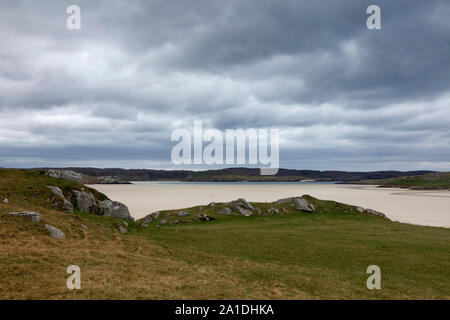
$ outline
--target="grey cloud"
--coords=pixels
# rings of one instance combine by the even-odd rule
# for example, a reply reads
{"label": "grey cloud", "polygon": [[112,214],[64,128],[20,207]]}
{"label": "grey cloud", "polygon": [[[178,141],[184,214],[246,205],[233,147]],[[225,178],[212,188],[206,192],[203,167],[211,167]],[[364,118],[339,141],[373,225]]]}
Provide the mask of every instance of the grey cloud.
{"label": "grey cloud", "polygon": [[349,169],[375,169],[379,168],[408,169],[450,169],[449,154],[450,80],[450,4],[443,0],[413,2],[405,0],[392,1],[382,0],[376,1],[382,8],[382,30],[370,31],[365,26],[365,8],[374,1],[349,0],[345,1],[252,0],[140,1],[77,1],[82,10],[82,30],[70,31],[65,28],[66,9],[73,1],[5,1],[0,4],[0,145],[2,151],[0,165],[32,166],[36,163],[82,165],[108,161],[135,167],[137,163],[170,167],[171,132],[174,128],[191,126],[196,119],[220,129],[278,127],[285,136],[281,151],[281,165],[294,168]]}

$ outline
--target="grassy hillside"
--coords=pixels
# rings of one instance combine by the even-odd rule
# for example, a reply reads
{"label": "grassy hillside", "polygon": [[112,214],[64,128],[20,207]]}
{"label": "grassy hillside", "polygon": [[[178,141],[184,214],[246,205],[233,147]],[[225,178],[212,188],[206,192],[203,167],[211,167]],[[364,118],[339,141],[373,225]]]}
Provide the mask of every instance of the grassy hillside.
{"label": "grassy hillside", "polygon": [[378,185],[382,187],[396,187],[418,189],[427,189],[431,190],[450,189],[450,172],[439,172],[435,173],[431,173],[423,175],[419,175],[386,179],[364,180],[359,181],[354,183],[359,184],[365,184]]}
{"label": "grassy hillside", "polygon": [[92,177],[103,177],[108,176],[116,178],[123,181],[155,181],[160,180],[183,181],[205,182],[250,181],[265,181],[269,182],[274,181],[290,181],[309,180],[334,181],[354,181],[366,179],[384,179],[397,177],[419,175],[430,173],[432,171],[411,171],[407,172],[391,171],[357,172],[335,171],[301,170],[280,168],[277,174],[273,176],[261,176],[260,169],[254,168],[229,168],[214,170],[197,171],[183,170],[163,170],[141,169],[101,168],[92,168],[70,167],[65,169],[71,170],[91,177],[84,177],[87,179],[91,179],[95,184],[97,180]]}
{"label": "grassy hillside", "polygon": [[[221,205],[186,208],[191,217],[201,213],[217,219],[213,221],[170,224],[180,210],[161,212],[159,219],[144,228],[137,222],[130,222],[127,235],[116,230],[122,219],[104,217],[78,212],[66,214],[47,202],[47,184],[68,188],[81,188],[78,184],[48,177],[36,171],[0,170],[0,298],[5,299],[237,299],[262,298],[280,299],[389,298],[403,299],[407,298],[450,299],[450,229],[423,227],[397,223],[378,217],[360,213],[352,206],[304,197],[317,208],[316,213],[302,213],[282,204],[251,203],[263,213],[258,216],[245,217],[217,215]],[[366,287],[366,267],[372,264],[380,265],[382,273],[382,290],[369,291]],[[69,291],[66,287],[66,267],[74,263],[81,268],[82,290]],[[9,216],[8,211],[34,210],[42,214],[42,223],[34,223],[25,218]],[[51,224],[66,233],[66,239],[54,239],[48,236],[43,223]],[[280,210],[280,214],[265,214],[270,206]],[[162,219],[167,219],[169,223],[156,227]],[[8,198],[8,203],[1,202],[2,198]]]}
{"label": "grassy hillside", "polygon": [[385,187],[391,186],[402,187],[418,188],[423,189],[450,189],[450,172],[443,172],[439,173],[432,173],[424,175],[408,177],[403,177],[392,179],[388,179],[384,181],[381,185]]}

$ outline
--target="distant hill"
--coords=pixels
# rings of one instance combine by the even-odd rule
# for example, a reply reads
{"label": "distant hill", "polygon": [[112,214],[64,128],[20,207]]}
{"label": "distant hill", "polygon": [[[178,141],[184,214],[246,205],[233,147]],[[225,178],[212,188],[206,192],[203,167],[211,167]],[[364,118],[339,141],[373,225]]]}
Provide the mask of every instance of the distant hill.
{"label": "distant hill", "polygon": [[350,181],[397,178],[399,177],[423,175],[430,173],[434,171],[409,171],[405,172],[397,171],[350,172],[342,171],[324,171],[310,170],[280,169],[276,175],[272,176],[261,176],[258,168],[230,168],[215,170],[198,171],[182,170],[164,170],[142,169],[101,168],[81,167],[69,167],[67,168],[51,168],[54,169],[66,169],[94,177],[102,177],[107,176],[128,181],[153,181],[164,180],[202,182],[223,182],[246,181],[291,181],[308,180],[331,181]]}
{"label": "distant hill", "polygon": [[429,190],[438,189],[450,189],[450,172],[437,172],[423,175],[415,176],[411,176],[395,178],[387,179],[380,181],[380,187],[399,187],[415,189],[431,189]]}

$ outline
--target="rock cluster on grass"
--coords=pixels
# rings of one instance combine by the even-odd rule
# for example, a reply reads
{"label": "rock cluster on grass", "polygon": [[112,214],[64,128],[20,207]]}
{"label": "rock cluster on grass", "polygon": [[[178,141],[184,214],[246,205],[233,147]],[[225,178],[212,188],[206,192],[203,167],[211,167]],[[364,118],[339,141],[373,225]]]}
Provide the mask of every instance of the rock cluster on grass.
{"label": "rock cluster on grass", "polygon": [[9,212],[9,215],[15,216],[22,217],[30,218],[33,222],[39,223],[41,221],[41,217],[39,213],[32,211],[26,211],[22,212]]}
{"label": "rock cluster on grass", "polygon": [[[181,211],[164,213],[164,217],[161,217],[160,212],[155,212],[150,214],[139,220],[141,226],[146,227],[151,223],[157,221],[156,228],[166,224],[175,224],[188,223],[198,221],[202,222],[215,220],[215,217],[205,213],[211,212],[218,215],[250,216],[275,215],[285,214],[291,212],[312,213],[317,212],[321,212],[314,204],[307,200],[308,197],[293,197],[281,199],[271,203],[272,205],[265,209],[265,213],[258,207],[254,206],[244,199],[241,198],[236,200],[224,203],[212,203],[205,207],[198,207],[203,209],[198,211],[198,215],[190,219],[175,219],[178,217],[186,217],[191,215],[188,211]],[[357,211],[386,218],[385,215],[374,210],[358,207]],[[342,204],[335,202],[336,205],[344,209],[349,209],[347,205]],[[201,213],[205,210],[208,210],[204,213]]]}
{"label": "rock cluster on grass", "polygon": [[279,210],[273,207],[271,207],[268,209],[268,213],[273,214],[279,214],[280,212]]}
{"label": "rock cluster on grass", "polygon": [[376,216],[381,217],[388,220],[390,219],[384,214],[380,212],[376,211],[372,209],[363,208],[361,207],[357,207],[357,211],[361,213],[363,213]]}
{"label": "rock cluster on grass", "polygon": [[278,204],[287,204],[296,209],[301,211],[313,213],[316,209],[315,206],[307,201],[307,200],[301,197],[289,197],[291,198],[286,198],[278,200],[273,203]]}
{"label": "rock cluster on grass", "polygon": [[66,213],[73,213],[73,206],[71,202],[66,199],[63,193],[59,187],[55,186],[48,186],[51,190],[55,196],[53,200],[53,203],[59,207]]}
{"label": "rock cluster on grass", "polygon": [[211,221],[215,220],[215,218],[207,215],[205,214],[201,214],[197,216],[198,220],[201,221],[205,222],[207,221]]}
{"label": "rock cluster on grass", "polygon": [[82,190],[74,190],[66,193],[66,196],[58,186],[48,186],[52,191],[54,196],[48,199],[67,213],[73,213],[74,208],[82,212],[96,214],[111,217],[116,217],[134,221],[130,214],[127,206],[119,202],[106,199],[102,201],[98,200],[92,193]]}
{"label": "rock cluster on grass", "polygon": [[221,208],[217,213],[223,215],[231,215],[232,213],[232,209],[227,207],[223,207],[225,208]]}
{"label": "rock cluster on grass", "polygon": [[240,215],[244,216],[248,216],[252,215],[255,210],[255,208],[249,203],[244,199],[240,198],[240,199],[233,201],[230,202],[225,204],[226,206],[230,206],[238,212],[239,212]]}
{"label": "rock cluster on grass", "polygon": [[160,214],[160,212],[154,212],[149,214],[142,219],[140,220],[141,226],[146,227],[151,223],[157,220]]}

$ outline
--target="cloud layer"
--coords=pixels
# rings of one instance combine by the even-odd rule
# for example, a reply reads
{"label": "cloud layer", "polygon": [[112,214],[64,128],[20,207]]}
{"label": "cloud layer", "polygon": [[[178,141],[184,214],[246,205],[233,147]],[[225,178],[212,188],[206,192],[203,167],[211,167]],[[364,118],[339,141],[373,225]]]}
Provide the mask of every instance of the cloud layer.
{"label": "cloud layer", "polygon": [[[240,128],[280,128],[280,165],[289,168],[362,170],[393,169],[425,169],[450,170],[450,4],[447,0],[419,1],[375,1],[382,9],[382,30],[367,30],[365,9],[374,1],[229,0],[75,1],[36,1],[4,0],[0,4],[0,167],[73,166],[175,168],[170,160],[171,132],[177,128],[190,128],[196,119],[221,130]],[[66,7],[75,3],[81,7],[82,30],[66,29]]]}

